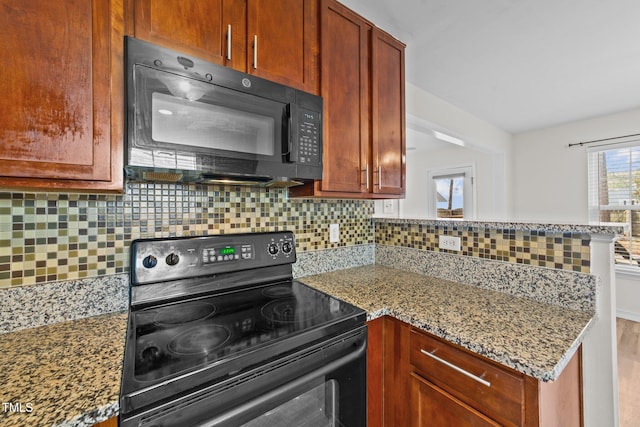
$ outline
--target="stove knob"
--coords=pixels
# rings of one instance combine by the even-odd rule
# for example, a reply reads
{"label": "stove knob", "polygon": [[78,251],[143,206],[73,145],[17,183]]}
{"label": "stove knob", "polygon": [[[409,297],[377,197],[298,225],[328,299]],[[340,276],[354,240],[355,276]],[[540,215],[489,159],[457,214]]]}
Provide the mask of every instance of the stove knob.
{"label": "stove knob", "polygon": [[269,243],[268,250],[269,254],[274,255],[275,255],[278,253],[279,249],[277,244],[275,243],[271,243],[270,245]]}
{"label": "stove knob", "polygon": [[152,268],[156,266],[157,264],[157,260],[154,256],[150,255],[149,255],[143,259],[142,264],[145,268]]}
{"label": "stove knob", "polygon": [[288,254],[290,254],[292,251],[292,246],[290,242],[284,242],[282,246],[282,249],[283,253]]}
{"label": "stove knob", "polygon": [[174,253],[170,253],[166,258],[166,263],[170,266],[172,266],[177,265],[180,259],[178,255]]}

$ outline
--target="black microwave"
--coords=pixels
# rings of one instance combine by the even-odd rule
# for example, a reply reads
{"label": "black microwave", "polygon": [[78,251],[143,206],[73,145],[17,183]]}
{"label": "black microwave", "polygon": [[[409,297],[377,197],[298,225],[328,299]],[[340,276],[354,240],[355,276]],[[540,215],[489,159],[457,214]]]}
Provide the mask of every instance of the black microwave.
{"label": "black microwave", "polygon": [[125,37],[126,110],[125,176],[132,181],[226,183],[274,186],[289,186],[322,178],[322,98],[299,90],[192,57],[130,37]]}

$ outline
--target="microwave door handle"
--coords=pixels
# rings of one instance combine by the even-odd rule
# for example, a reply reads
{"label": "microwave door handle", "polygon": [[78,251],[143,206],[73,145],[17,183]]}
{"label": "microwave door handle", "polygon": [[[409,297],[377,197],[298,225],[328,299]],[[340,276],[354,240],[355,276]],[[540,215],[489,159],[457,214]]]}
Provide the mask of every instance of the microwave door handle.
{"label": "microwave door handle", "polygon": [[293,145],[294,132],[293,127],[293,119],[292,119],[294,112],[291,110],[295,108],[292,104],[288,104],[286,108],[287,122],[287,151],[282,153],[283,157],[286,161],[291,163],[296,161],[296,153],[292,153]]}

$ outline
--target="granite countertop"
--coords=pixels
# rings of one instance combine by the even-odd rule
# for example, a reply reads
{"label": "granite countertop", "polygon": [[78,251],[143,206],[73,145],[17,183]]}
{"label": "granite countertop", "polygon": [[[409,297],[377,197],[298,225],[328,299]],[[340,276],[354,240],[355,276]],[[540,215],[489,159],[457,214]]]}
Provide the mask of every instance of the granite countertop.
{"label": "granite countertop", "polygon": [[511,229],[516,230],[539,231],[563,233],[567,232],[574,233],[594,234],[617,235],[623,235],[628,228],[628,225],[623,223],[609,223],[601,222],[585,224],[545,223],[504,221],[477,221],[450,219],[393,218],[391,217],[373,217],[374,222],[382,223],[403,224],[419,224],[457,228],[473,227],[492,229]]}
{"label": "granite countertop", "polygon": [[[594,314],[542,303],[498,292],[377,265],[370,265],[300,278],[302,282],[366,310],[370,319],[389,315],[533,377],[546,381],[556,379],[579,345]],[[13,404],[13,411],[0,411],[0,425],[21,427],[28,425],[84,427],[117,415],[127,318],[127,313],[119,312],[1,334],[0,343],[0,361],[3,371],[0,394],[3,403]]]}
{"label": "granite countertop", "polygon": [[377,265],[372,265],[299,278],[298,280],[324,292],[357,306],[367,311],[369,320],[385,315],[390,315],[400,320],[539,380],[548,381],[556,380],[579,346],[593,317],[593,313],[573,310],[503,293]]}
{"label": "granite countertop", "polygon": [[117,415],[127,318],[127,313],[113,313],[12,332],[0,335],[0,365],[2,369],[2,380],[0,386],[0,398],[5,406],[12,402],[14,411],[0,410],[0,424],[4,427],[17,426],[90,426],[97,422]]}

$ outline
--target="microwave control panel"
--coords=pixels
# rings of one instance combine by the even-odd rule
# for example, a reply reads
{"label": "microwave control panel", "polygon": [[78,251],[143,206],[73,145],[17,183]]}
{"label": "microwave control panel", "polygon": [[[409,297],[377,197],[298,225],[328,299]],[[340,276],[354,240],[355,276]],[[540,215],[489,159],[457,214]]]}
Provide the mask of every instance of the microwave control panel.
{"label": "microwave control panel", "polygon": [[315,111],[306,110],[302,108],[298,110],[298,127],[297,131],[298,137],[297,149],[298,148],[297,158],[299,163],[304,164],[321,164],[321,151],[320,146],[321,142],[320,135],[320,113]]}

